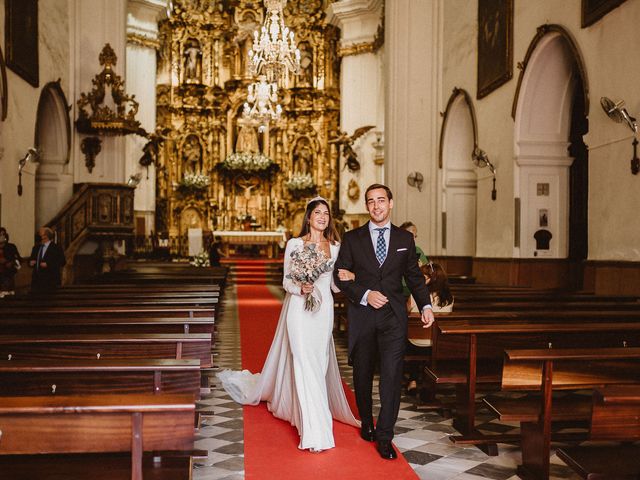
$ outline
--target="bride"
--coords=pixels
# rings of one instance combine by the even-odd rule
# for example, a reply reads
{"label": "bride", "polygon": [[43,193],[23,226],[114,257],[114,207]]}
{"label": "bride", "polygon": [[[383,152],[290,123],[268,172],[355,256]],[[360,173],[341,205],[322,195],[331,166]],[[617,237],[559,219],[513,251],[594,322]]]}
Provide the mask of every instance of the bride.
{"label": "bride", "polygon": [[[333,265],[338,255],[339,247],[338,238],[328,204],[324,198],[316,197],[307,204],[300,235],[288,241],[285,249],[283,286],[286,293],[275,335],[261,373],[253,374],[246,370],[240,372],[225,370],[217,374],[226,390],[234,400],[242,404],[255,405],[264,400],[273,415],[289,422],[296,427],[300,436],[299,448],[317,452],[335,447],[332,429],[332,418],[349,425],[360,426],[349,406],[344,392],[336,357],[332,334],[333,324],[332,269],[322,274],[314,284],[297,284],[287,277],[291,270],[291,254],[313,244]],[[316,312],[305,310],[305,295],[311,293],[322,301]]]}

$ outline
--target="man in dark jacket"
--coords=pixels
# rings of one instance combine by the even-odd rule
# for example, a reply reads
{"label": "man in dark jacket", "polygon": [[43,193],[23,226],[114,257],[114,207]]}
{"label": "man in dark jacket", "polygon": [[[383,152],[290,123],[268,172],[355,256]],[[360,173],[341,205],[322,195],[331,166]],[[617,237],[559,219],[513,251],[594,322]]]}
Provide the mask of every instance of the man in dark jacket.
{"label": "man in dark jacket", "polygon": [[9,235],[4,227],[0,227],[0,299],[2,296],[14,294],[15,286],[14,278],[20,266],[21,257],[15,244],[9,242]]}
{"label": "man in dark jacket", "polygon": [[[403,356],[407,341],[407,330],[408,318],[405,298],[402,291],[402,280],[404,279],[420,310],[425,327],[429,327],[434,321],[429,294],[422,274],[419,270],[414,239],[412,234],[391,224],[390,216],[393,205],[392,194],[388,187],[375,183],[366,190],[365,199],[371,220],[363,226],[345,233],[334,271],[334,278],[337,286],[350,300],[348,310],[349,326],[348,347],[353,369],[356,400],[362,423],[361,434],[363,439],[377,442],[377,448],[381,458],[394,459],[398,456],[391,444],[399,409],[402,380]],[[380,389],[381,410],[374,430],[372,410],[372,386],[377,352],[380,358]],[[338,275],[341,268],[356,274],[354,280],[342,281]]]}
{"label": "man in dark jacket", "polygon": [[61,285],[62,269],[66,262],[62,248],[54,242],[54,231],[47,227],[41,227],[39,231],[41,242],[40,246],[32,249],[30,264],[33,268],[31,290],[35,293],[48,293],[54,291]]}

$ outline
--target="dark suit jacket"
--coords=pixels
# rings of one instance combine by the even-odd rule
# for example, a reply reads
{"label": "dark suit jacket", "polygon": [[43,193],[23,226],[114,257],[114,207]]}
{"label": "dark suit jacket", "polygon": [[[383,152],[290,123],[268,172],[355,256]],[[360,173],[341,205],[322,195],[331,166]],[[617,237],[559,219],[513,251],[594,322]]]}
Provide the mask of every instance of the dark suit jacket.
{"label": "dark suit jacket", "polygon": [[52,241],[49,245],[43,257],[40,261],[47,264],[47,268],[40,268],[37,263],[37,258],[40,248],[39,246],[32,249],[30,260],[36,261],[36,264],[33,268],[32,279],[32,290],[44,291],[57,288],[61,283],[61,276],[62,268],[66,263],[63,251],[61,247]]}
{"label": "dark suit jacket", "polygon": [[[345,234],[334,270],[334,279],[337,286],[350,300],[348,309],[349,327],[349,355],[356,343],[359,333],[370,319],[374,307],[361,305],[360,301],[367,290],[381,291],[389,300],[390,306],[399,323],[400,327],[406,330],[408,319],[405,296],[403,294],[402,278],[404,278],[420,310],[431,302],[423,274],[419,270],[414,239],[410,232],[391,225],[388,253],[384,263],[381,268],[376,258],[368,223],[361,227]],[[355,273],[355,281],[342,282],[338,277],[338,271],[341,267]]]}

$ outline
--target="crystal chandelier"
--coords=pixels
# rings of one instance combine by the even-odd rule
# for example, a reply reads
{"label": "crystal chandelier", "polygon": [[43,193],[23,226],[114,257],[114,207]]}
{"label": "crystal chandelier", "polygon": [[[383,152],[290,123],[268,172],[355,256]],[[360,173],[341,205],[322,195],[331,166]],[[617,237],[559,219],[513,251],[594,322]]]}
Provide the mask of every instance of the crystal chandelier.
{"label": "crystal chandelier", "polygon": [[285,79],[289,73],[298,74],[300,70],[300,52],[295,43],[294,32],[284,25],[283,10],[287,0],[263,0],[267,10],[265,21],[259,33],[256,29],[254,33],[253,49],[249,52],[251,71],[253,75],[264,74],[269,83],[277,82]]}
{"label": "crystal chandelier", "polygon": [[255,124],[259,125],[259,131],[263,131],[268,125],[271,120],[278,120],[282,112],[282,107],[277,102],[277,86],[275,82],[268,82],[266,75],[259,75],[258,81],[248,86],[248,94],[247,101],[244,105],[243,114],[246,119],[252,120]]}

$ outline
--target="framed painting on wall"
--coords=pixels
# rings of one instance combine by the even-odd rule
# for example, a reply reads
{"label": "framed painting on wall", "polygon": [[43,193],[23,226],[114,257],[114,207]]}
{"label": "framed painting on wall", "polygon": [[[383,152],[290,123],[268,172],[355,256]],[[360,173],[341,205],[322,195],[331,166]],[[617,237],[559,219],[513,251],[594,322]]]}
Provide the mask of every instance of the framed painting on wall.
{"label": "framed painting on wall", "polygon": [[581,27],[584,28],[596,23],[599,19],[626,1],[627,0],[582,0],[581,17]]}
{"label": "framed painting on wall", "polygon": [[478,36],[477,99],[484,97],[511,79],[513,75],[513,0],[478,0]]}
{"label": "framed painting on wall", "polygon": [[7,117],[8,97],[8,91],[6,73],[4,58],[3,53],[0,47],[0,121],[4,121]]}
{"label": "framed painting on wall", "polygon": [[5,0],[5,31],[6,63],[8,67],[34,87],[38,87],[39,83],[38,32],[38,0]]}

